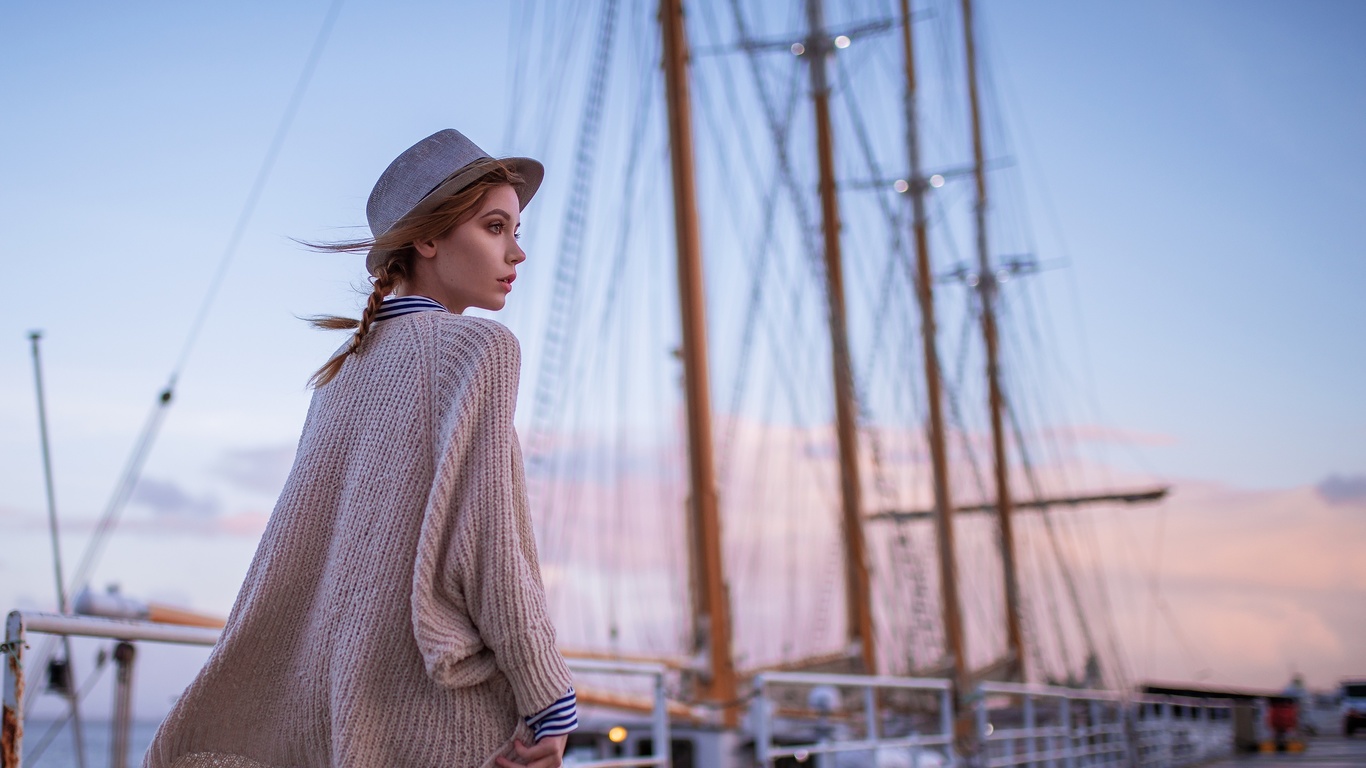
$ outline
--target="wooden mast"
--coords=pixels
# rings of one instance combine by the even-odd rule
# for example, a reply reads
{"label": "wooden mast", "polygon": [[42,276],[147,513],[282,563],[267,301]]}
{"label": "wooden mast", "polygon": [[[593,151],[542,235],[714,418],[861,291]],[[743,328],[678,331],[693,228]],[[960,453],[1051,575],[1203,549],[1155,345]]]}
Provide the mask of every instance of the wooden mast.
{"label": "wooden mast", "polygon": [[936,327],[933,299],[933,280],[930,267],[925,200],[926,183],[920,163],[917,96],[910,0],[900,0],[906,79],[905,105],[913,226],[917,270],[916,279],[917,296],[921,314],[922,343],[929,415],[928,437],[932,462],[934,501],[933,515],[936,525],[945,647],[945,655],[960,693],[967,688],[966,663],[960,601],[957,578],[953,507],[949,488]]}
{"label": "wooden mast", "polygon": [[979,103],[971,0],[961,0],[973,140],[976,197],[974,208],[978,262],[978,289],[982,306],[982,326],[987,356],[987,372],[993,443],[993,457],[1006,603],[1007,639],[1011,676],[1022,680],[1025,660],[1021,622],[1021,608],[1012,524],[1012,505],[1009,487],[998,355],[998,334],[995,311],[995,304],[998,282],[991,266],[987,244],[986,216],[987,202],[980,107]]}
{"label": "wooden mast", "polygon": [[867,569],[862,521],[861,487],[857,462],[857,430],[852,369],[845,310],[840,243],[840,223],[834,164],[826,58],[833,49],[826,33],[821,0],[806,0],[810,37],[806,49],[810,66],[817,141],[824,258],[836,408],[836,425],[840,470],[848,636],[851,646],[858,649],[864,673],[876,673],[876,651],[874,642],[869,577]]}
{"label": "wooden mast", "polygon": [[689,501],[690,566],[695,653],[706,658],[708,672],[701,681],[699,699],[723,706],[723,721],[728,728],[738,724],[737,687],[731,647],[731,620],[727,586],[724,579],[716,483],[714,469],[700,238],[697,218],[688,67],[689,54],[681,0],[661,0],[660,15],[673,188],[682,338],[682,354],[688,430],[690,496]]}

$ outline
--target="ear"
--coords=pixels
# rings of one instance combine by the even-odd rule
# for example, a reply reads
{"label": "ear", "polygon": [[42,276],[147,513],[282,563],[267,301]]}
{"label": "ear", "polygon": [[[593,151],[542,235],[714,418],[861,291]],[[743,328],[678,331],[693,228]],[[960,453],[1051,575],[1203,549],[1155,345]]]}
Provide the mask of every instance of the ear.
{"label": "ear", "polygon": [[413,246],[420,257],[430,259],[435,258],[437,251],[437,247],[434,240],[425,240],[423,241],[414,241]]}

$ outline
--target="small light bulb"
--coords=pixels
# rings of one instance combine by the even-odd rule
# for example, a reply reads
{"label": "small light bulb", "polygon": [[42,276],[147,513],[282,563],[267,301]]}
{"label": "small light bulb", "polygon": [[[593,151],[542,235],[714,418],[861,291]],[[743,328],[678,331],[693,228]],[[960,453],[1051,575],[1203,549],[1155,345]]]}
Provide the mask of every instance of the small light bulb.
{"label": "small light bulb", "polygon": [[797,56],[802,56],[805,52],[805,47],[802,43],[798,42],[792,44],[790,49],[793,54]]}
{"label": "small light bulb", "polygon": [[608,735],[609,740],[614,743],[622,743],[627,738],[628,732],[624,727],[616,726],[609,730]]}
{"label": "small light bulb", "polygon": [[939,188],[943,186],[945,181],[944,177],[939,174],[933,174],[929,180],[930,187]]}
{"label": "small light bulb", "polygon": [[851,39],[845,35],[840,35],[835,38],[834,43],[836,48],[843,49],[849,47],[851,43]]}
{"label": "small light bulb", "polygon": [[967,275],[966,280],[967,284],[971,287],[976,287],[979,283],[979,277],[976,273],[971,273]]}
{"label": "small light bulb", "polygon": [[894,181],[893,186],[894,190],[898,193],[904,193],[908,191],[909,185],[907,181],[903,179],[898,179]]}

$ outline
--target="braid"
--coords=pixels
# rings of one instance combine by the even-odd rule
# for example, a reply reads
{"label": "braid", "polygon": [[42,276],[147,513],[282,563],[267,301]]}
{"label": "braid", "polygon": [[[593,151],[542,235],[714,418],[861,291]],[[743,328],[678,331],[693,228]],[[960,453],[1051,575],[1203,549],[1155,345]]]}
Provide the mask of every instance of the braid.
{"label": "braid", "polygon": [[309,385],[315,388],[327,384],[338,374],[347,357],[358,353],[386,296],[407,276],[407,265],[402,253],[375,267],[372,288],[359,321],[349,318],[330,316],[309,318],[316,327],[336,330],[345,329],[355,329],[347,349],[332,358],[310,378]]}
{"label": "braid", "polygon": [[397,273],[402,269],[395,269],[391,261],[377,266],[374,273],[373,286],[360,320],[351,341],[349,353],[353,354],[357,352],[361,344],[369,332],[375,316],[381,307],[384,297],[388,295],[398,281]]}

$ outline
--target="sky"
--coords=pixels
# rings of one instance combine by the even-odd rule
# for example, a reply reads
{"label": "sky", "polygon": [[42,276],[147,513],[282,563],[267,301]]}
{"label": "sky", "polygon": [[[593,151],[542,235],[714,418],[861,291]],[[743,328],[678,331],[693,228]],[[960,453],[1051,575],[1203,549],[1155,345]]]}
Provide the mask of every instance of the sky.
{"label": "sky", "polygon": [[[1108,573],[1131,604],[1118,607],[1136,671],[1151,677],[1276,687],[1302,669],[1318,687],[1366,669],[1366,409],[1363,404],[1366,262],[1359,213],[1366,205],[1366,154],[1357,138],[1366,117],[1366,8],[1350,2],[1163,2],[1131,4],[981,2],[982,44],[1010,138],[1010,161],[1024,179],[1042,272],[1038,288],[1061,325],[1056,352],[1084,390],[1085,416],[1071,423],[1091,469],[1118,480],[1171,482],[1175,498],[1160,511],[1097,525],[1117,553]],[[53,458],[68,574],[170,372],[239,218],[330,4],[312,0],[292,3],[0,4],[0,104],[0,213],[8,225],[2,256],[16,284],[0,312],[0,536],[0,604],[33,608],[53,605],[28,331],[40,328]],[[96,574],[134,594],[226,612],[291,457],[310,394],[303,383],[340,340],[308,328],[298,316],[356,312],[365,273],[357,259],[309,252],[290,239],[334,239],[355,233],[372,182],[396,152],[438,128],[455,125],[495,155],[540,152],[536,136],[572,137],[579,113],[532,83],[513,90],[519,4],[345,2],[198,339],[181,368],[176,397],[125,523]],[[549,245],[565,202],[569,157],[556,149],[561,163],[526,216],[530,257],[512,300],[544,296],[552,281],[549,257],[538,271],[536,245]],[[164,683],[141,693],[140,711],[156,711],[203,657],[176,650]],[[538,312],[515,305],[501,315],[535,356]],[[629,4],[634,19],[650,18],[654,10]]]}

